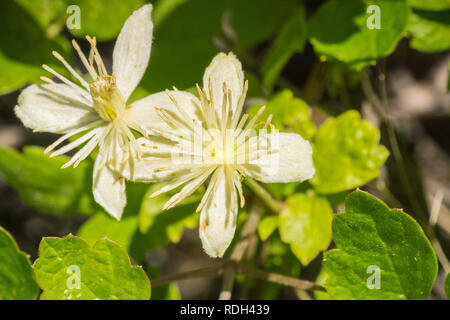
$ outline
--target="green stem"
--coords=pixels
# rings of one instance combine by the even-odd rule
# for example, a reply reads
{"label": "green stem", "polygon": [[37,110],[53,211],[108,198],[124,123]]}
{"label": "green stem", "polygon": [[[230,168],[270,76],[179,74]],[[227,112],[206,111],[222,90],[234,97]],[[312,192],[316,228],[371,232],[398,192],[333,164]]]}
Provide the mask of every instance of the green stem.
{"label": "green stem", "polygon": [[262,200],[269,209],[275,213],[279,213],[281,209],[281,205],[278,201],[273,198],[271,194],[258,183],[254,180],[250,178],[246,178],[245,181],[246,185]]}

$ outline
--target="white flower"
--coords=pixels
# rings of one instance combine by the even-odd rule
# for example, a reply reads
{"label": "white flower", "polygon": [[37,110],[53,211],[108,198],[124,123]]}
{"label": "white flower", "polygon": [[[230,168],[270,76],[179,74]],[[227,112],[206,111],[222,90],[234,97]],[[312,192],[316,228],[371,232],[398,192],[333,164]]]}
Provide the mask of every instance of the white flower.
{"label": "white flower", "polygon": [[[99,152],[95,162],[93,177],[93,191],[95,200],[107,210],[114,218],[120,219],[126,202],[125,187],[123,179],[118,172],[127,160],[140,157],[140,150],[130,128],[140,130],[146,119],[136,112],[130,113],[131,107],[126,101],[140,81],[147,67],[151,49],[153,25],[151,19],[152,5],[145,5],[133,13],[126,21],[117,39],[113,54],[112,76],[108,74],[102,59],[96,47],[96,38],[86,37],[91,46],[89,57],[85,57],[77,43],[73,41],[73,45],[92,80],[90,84],[70,66],[59,53],[53,52],[54,56],[59,59],[80,85],[76,84],[45,65],[43,67],[63,83],[56,83],[46,77],[41,78],[49,84],[28,86],[19,97],[15,112],[25,126],[38,131],[65,134],[45,150],[55,156],[65,153],[85,143],[84,145],[63,167],[74,165],[74,168],[91,153],[98,144]],[[54,151],[55,148],[70,137],[83,132],[81,137]]]}
{"label": "white flower", "polygon": [[199,232],[203,247],[207,254],[213,257],[222,257],[234,236],[238,209],[238,196],[242,207],[244,202],[241,180],[242,176],[248,176],[262,182],[289,182],[310,179],[314,173],[312,158],[312,150],[310,144],[299,135],[291,133],[277,133],[274,129],[268,134],[266,129],[270,122],[270,117],[263,125],[263,131],[256,135],[254,129],[261,124],[256,122],[264,107],[260,109],[257,115],[249,120],[247,114],[241,117],[248,85],[244,80],[241,64],[233,54],[219,53],[205,71],[203,81],[204,91],[197,86],[199,98],[189,93],[175,90],[148,96],[138,104],[147,112],[146,117],[153,119],[147,131],[154,136],[137,139],[143,151],[142,161],[135,164],[134,168],[125,167],[122,173],[127,179],[146,182],[173,180],[151,196],[157,195],[183,185],[185,186],[165,204],[165,209],[171,208],[191,194],[209,178],[209,184],[197,211],[201,211]]}

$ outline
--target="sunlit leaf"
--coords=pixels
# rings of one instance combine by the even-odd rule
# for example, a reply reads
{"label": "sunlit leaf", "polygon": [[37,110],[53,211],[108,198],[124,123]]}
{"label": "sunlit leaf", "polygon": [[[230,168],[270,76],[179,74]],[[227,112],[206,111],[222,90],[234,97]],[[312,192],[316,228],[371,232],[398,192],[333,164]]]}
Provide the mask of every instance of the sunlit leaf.
{"label": "sunlit leaf", "polygon": [[333,239],[338,249],[332,250],[326,253],[323,260],[323,264],[328,277],[326,281],[327,292],[332,299],[422,299],[429,296],[437,274],[438,266],[436,256],[428,240],[416,221],[399,209],[390,209],[381,201],[369,194],[361,191],[355,191],[346,198],[346,212],[335,216],[333,223]]}
{"label": "sunlit leaf", "polygon": [[290,244],[291,249],[303,265],[307,265],[322,251],[327,249],[331,241],[331,232],[332,210],[328,202],[325,198],[316,196],[311,196],[304,194],[295,194],[287,199],[285,208],[281,212],[279,220],[279,228],[281,239],[285,242]]}
{"label": "sunlit leaf", "polygon": [[[307,104],[299,98],[294,97],[293,93],[289,90],[283,90],[276,95],[266,104],[266,108],[260,117],[261,121],[265,121],[270,114],[274,115],[271,122],[275,127],[275,128],[281,131],[294,132],[299,134],[305,139],[310,140],[316,132],[315,124],[311,120],[310,110]],[[248,112],[250,116],[254,116],[262,106],[260,104],[249,107]]]}
{"label": "sunlit leaf", "polygon": [[258,226],[257,228],[260,239],[264,241],[264,240],[268,239],[273,232],[277,229],[278,225],[278,216],[268,216],[263,218],[259,221]]}
{"label": "sunlit leaf", "polygon": [[41,242],[39,250],[39,258],[34,265],[37,282],[43,290],[41,300],[91,300],[95,299],[106,300],[148,300],[150,296],[150,282],[142,268],[137,266],[132,266],[126,253],[120,246],[107,239],[100,240],[92,247],[79,237],[70,235],[63,238],[44,238]]}
{"label": "sunlit leaf", "polygon": [[34,279],[33,273],[30,261],[25,253],[21,252],[13,238],[6,230],[0,227],[0,300],[32,300],[37,299],[39,293],[39,289]]}
{"label": "sunlit leaf", "polygon": [[320,128],[315,138],[313,146],[313,158],[316,171],[312,181],[317,191],[324,194],[336,193],[354,188],[365,184],[378,176],[380,167],[386,160],[389,154],[388,150],[383,146],[379,144],[380,136],[379,129],[366,120],[361,120],[358,111],[348,111],[335,118],[329,118]]}

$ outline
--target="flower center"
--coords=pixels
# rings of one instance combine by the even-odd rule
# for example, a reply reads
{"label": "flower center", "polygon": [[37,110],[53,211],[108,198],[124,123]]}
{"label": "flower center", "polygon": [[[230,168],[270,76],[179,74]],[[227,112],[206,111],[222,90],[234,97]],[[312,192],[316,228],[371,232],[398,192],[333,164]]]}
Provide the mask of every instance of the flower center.
{"label": "flower center", "polygon": [[116,81],[114,76],[102,75],[97,78],[90,86],[90,91],[94,104],[94,108],[103,120],[110,122],[114,120],[122,115],[125,109],[125,103],[123,98],[121,94],[116,85]]}

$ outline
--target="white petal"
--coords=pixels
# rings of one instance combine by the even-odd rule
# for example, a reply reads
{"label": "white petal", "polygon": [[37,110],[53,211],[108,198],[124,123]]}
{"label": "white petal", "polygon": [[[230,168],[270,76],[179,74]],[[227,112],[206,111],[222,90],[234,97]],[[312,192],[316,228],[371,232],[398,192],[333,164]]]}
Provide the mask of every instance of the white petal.
{"label": "white petal", "polygon": [[197,97],[190,93],[182,91],[169,91],[169,93],[179,106],[186,114],[185,118],[177,109],[174,103],[166,92],[161,92],[150,95],[133,103],[127,107],[126,120],[129,126],[137,130],[147,134],[152,134],[151,128],[165,132],[173,132],[173,128],[168,125],[161,117],[155,108],[158,108],[167,111],[170,115],[175,116],[183,120],[187,123],[192,123],[192,121],[199,123],[201,120],[200,111],[197,107],[200,103]]}
{"label": "white petal", "polygon": [[84,126],[91,122],[99,119],[91,105],[87,104],[87,100],[78,93],[75,89],[65,84],[54,84],[32,85],[23,90],[18,99],[18,103],[15,108],[15,113],[21,120],[26,127],[46,132],[61,133]]}
{"label": "white petal", "polygon": [[243,92],[244,84],[244,75],[242,70],[242,66],[240,62],[231,51],[228,55],[221,53],[215,56],[209,66],[206,68],[203,79],[203,87],[206,92],[208,98],[211,99],[211,94],[212,96],[213,103],[218,115],[220,119],[222,114],[223,92],[223,84],[226,84],[227,89],[231,89],[232,97],[232,107],[235,111],[239,99]]}
{"label": "white petal", "polygon": [[94,164],[93,185],[93,193],[95,201],[101,205],[109,214],[118,220],[121,218],[126,203],[125,182],[123,178],[121,178],[120,174],[114,172],[108,167],[103,164],[103,157],[99,153]]}
{"label": "white petal", "polygon": [[126,21],[117,39],[113,54],[113,74],[116,78],[118,87],[126,102],[129,97],[140,81],[147,67],[151,51],[153,26],[151,18],[152,5],[148,4],[135,11]]}
{"label": "white petal", "polygon": [[[288,182],[303,181],[312,178],[315,172],[312,156],[312,148],[309,142],[296,133],[276,133],[270,136],[270,143],[272,154],[265,155],[245,166],[251,176],[259,181],[266,183],[282,182],[284,183]],[[260,139],[264,139],[261,135]]]}
{"label": "white petal", "polygon": [[215,184],[208,186],[214,188],[200,214],[200,223],[199,232],[203,247],[206,253],[212,257],[222,257],[232,240],[235,232],[238,209],[238,203],[236,191],[227,181],[223,168],[219,167],[212,176],[210,184]]}

